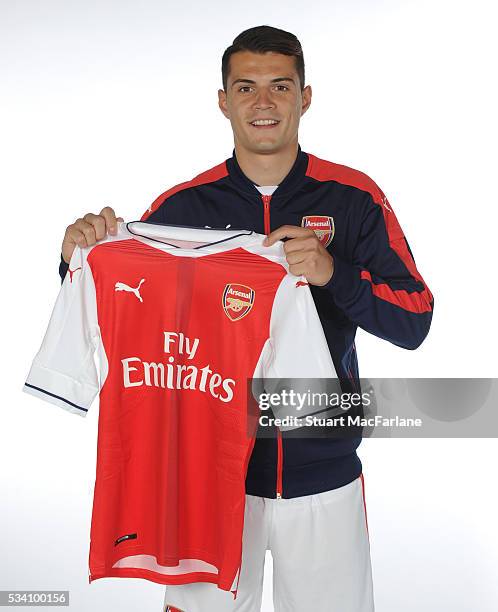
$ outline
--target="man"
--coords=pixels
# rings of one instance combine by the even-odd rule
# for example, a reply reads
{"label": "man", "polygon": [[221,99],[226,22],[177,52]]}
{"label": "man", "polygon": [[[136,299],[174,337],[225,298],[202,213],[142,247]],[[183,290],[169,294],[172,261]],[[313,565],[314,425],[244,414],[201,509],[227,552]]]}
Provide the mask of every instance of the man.
{"label": "man", "polygon": [[[303,53],[295,35],[266,25],[243,31],[225,52],[222,61],[223,88],[218,91],[220,111],[229,119],[234,134],[234,155],[217,166],[161,194],[144,213],[141,220],[157,223],[251,229],[268,235],[268,245],[285,238],[285,253],[292,273],[307,277],[337,373],[352,392],[359,389],[359,374],[354,339],[357,326],[406,349],[417,349],[429,331],[434,299],[416,267],[411,251],[389,202],[374,181],[359,171],[322,160],[301,150],[298,141],[299,121],[311,104],[311,86],[305,86]],[[360,439],[301,438],[276,431],[275,437],[257,437],[246,478],[246,506],[242,566],[236,599],[207,583],[167,587],[165,607],[190,612],[210,610],[260,611],[265,550],[272,550],[275,610],[294,612],[300,610],[355,612],[373,611],[372,582],[361,463],[356,453]],[[115,232],[117,219],[113,210],[107,206],[97,215],[88,213],[67,228],[62,246],[60,273],[63,279],[75,245],[88,246]]]}

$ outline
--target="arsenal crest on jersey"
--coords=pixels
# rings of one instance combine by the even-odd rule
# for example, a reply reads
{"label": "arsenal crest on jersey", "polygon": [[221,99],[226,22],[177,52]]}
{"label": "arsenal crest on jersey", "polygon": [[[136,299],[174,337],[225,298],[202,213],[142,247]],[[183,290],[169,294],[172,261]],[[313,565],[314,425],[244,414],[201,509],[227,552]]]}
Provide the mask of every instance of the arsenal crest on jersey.
{"label": "arsenal crest on jersey", "polygon": [[311,216],[304,216],[301,223],[302,227],[308,227],[314,230],[318,238],[325,248],[328,246],[334,237],[335,229],[334,221],[333,217],[327,216],[309,215]]}
{"label": "arsenal crest on jersey", "polygon": [[249,313],[254,303],[255,295],[255,291],[249,287],[244,285],[231,283],[226,285],[223,293],[222,304],[225,312],[229,319],[233,321],[239,320]]}

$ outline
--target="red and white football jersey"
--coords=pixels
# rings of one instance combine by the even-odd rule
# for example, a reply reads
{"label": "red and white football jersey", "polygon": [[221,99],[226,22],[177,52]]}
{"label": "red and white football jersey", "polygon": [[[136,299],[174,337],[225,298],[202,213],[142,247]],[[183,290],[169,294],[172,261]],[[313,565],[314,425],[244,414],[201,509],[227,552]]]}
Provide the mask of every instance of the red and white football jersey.
{"label": "red and white football jersey", "polygon": [[100,394],[96,471],[89,557],[89,581],[105,577],[139,577],[166,585],[205,581],[236,592],[240,566],[245,497],[245,475],[254,440],[255,426],[248,410],[248,378],[336,378],[335,371],[306,278],[289,274],[282,241],[270,247],[263,246],[263,235],[252,232],[175,227],[134,221],[119,223],[117,235],[107,237],[91,247],[75,249],[40,348],[34,360],[22,390],[84,417],[96,396]]}

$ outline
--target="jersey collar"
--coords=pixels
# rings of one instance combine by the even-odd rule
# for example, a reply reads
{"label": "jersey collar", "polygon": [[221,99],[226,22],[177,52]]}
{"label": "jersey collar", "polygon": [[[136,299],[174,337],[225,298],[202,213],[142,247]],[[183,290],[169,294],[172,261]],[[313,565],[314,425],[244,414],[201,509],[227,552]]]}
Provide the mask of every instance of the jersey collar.
{"label": "jersey collar", "polygon": [[[177,255],[199,256],[223,252],[246,246],[260,244],[265,236],[250,230],[222,230],[152,223],[148,222],[134,221],[126,222],[118,222],[118,233],[128,238],[133,238],[159,250]],[[195,244],[191,247],[177,246],[176,241],[190,241]]]}

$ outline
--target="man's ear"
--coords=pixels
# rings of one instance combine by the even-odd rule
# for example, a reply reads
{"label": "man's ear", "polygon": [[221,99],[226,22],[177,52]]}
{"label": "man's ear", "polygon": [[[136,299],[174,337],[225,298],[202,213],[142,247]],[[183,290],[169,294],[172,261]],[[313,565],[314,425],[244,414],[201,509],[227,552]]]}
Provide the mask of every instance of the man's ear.
{"label": "man's ear", "polygon": [[229,113],[227,105],[227,96],[226,92],[222,89],[218,89],[218,105],[221,111],[227,119],[228,117],[229,119]]}
{"label": "man's ear", "polygon": [[312,86],[308,85],[303,89],[302,94],[302,101],[301,116],[307,111],[311,103],[312,93],[311,87]]}

